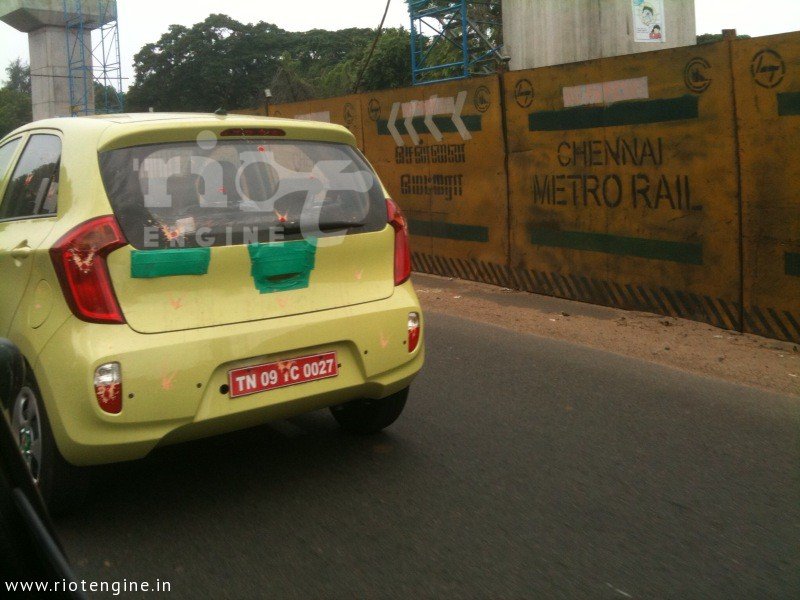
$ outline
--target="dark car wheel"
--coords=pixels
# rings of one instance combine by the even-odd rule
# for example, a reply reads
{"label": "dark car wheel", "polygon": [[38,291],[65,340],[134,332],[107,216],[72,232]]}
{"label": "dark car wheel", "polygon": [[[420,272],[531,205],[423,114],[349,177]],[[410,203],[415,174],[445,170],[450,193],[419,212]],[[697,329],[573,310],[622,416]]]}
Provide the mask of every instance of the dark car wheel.
{"label": "dark car wheel", "polygon": [[406,388],[386,398],[376,400],[366,399],[353,401],[340,405],[331,408],[331,412],[341,427],[348,432],[362,435],[377,433],[395,422],[402,412],[406,403],[410,388]]}
{"label": "dark car wheel", "polygon": [[84,501],[88,493],[90,485],[90,470],[71,465],[62,457],[56,445],[45,408],[35,383],[29,375],[9,407],[12,431],[21,453],[42,496],[51,513],[60,514],[71,511]]}

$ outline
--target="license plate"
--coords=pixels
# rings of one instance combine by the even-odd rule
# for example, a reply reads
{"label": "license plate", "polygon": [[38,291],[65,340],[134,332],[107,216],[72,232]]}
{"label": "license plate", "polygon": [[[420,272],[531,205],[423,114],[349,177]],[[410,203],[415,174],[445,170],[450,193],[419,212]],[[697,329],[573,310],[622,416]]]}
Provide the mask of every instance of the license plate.
{"label": "license plate", "polygon": [[306,356],[249,367],[242,368],[229,371],[229,398],[236,398],[270,390],[338,376],[338,365],[336,352],[328,352],[311,356]]}

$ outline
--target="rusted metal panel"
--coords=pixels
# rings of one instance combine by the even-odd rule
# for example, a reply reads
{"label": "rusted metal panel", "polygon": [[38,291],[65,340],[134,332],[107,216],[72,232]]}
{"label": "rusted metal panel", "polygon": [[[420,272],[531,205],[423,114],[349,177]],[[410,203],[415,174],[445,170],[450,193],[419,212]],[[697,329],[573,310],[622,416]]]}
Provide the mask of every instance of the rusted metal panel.
{"label": "rusted metal panel", "polygon": [[[505,265],[507,258],[508,226],[505,157],[499,77],[493,76],[446,83],[362,94],[365,153],[375,167],[391,195],[406,212],[410,222],[415,260],[425,256],[435,257],[442,265],[452,258]],[[457,275],[488,282],[486,277],[471,276],[468,270]],[[418,260],[417,265],[427,271],[437,272],[424,261]]]}
{"label": "rusted metal panel", "polygon": [[740,307],[739,214],[733,100],[729,47],[725,42],[509,73],[504,76],[509,163],[511,242],[511,270],[523,289],[591,302],[687,317],[734,329],[739,327]]}
{"label": "rusted metal panel", "polygon": [[361,97],[357,95],[346,96],[324,99],[318,99],[291,103],[277,104],[270,108],[270,116],[288,118],[302,119],[337,124],[344,126],[349,129],[356,139],[358,147],[363,150],[364,146],[363,129],[361,107]]}
{"label": "rusted metal panel", "polygon": [[785,340],[800,341],[800,162],[795,159],[800,131],[800,34],[795,33],[597,60],[505,74],[502,79],[491,77],[274,106],[274,116],[314,118],[347,125],[411,221],[415,269],[584,301],[695,319],[725,328],[738,329]]}
{"label": "rusted metal panel", "polygon": [[262,107],[262,109],[248,108],[243,108],[241,109],[235,109],[229,112],[231,114],[235,114],[255,116],[264,116],[265,111]]}
{"label": "rusted metal panel", "polygon": [[744,304],[744,324],[747,331],[781,339],[800,342],[800,185],[800,144],[800,34],[792,33],[738,41],[733,44],[734,67],[739,135],[743,214]]}

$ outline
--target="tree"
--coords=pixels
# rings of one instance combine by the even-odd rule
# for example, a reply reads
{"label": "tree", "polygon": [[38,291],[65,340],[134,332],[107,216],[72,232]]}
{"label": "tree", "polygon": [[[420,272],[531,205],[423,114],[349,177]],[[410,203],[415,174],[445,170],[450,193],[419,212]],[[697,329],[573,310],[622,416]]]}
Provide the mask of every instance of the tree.
{"label": "tree", "polygon": [[32,120],[32,110],[30,86],[30,68],[18,59],[11,62],[6,69],[7,81],[0,90],[0,137],[27,123]]}
{"label": "tree", "polygon": [[[223,108],[259,107],[264,103],[263,89],[271,88],[274,102],[291,101],[348,93],[353,86],[353,77],[376,35],[373,29],[352,28],[338,31],[314,30],[303,32],[289,32],[269,23],[244,24],[224,15],[216,14],[191,27],[173,25],[157,42],[144,46],[134,58],[135,80],[126,97],[128,110],[147,111],[151,106],[156,110],[207,111]],[[407,31],[400,29],[386,31],[378,46],[370,66],[365,88],[394,87],[409,83],[410,68]]]}
{"label": "tree", "polygon": [[125,93],[118,93],[117,89],[111,85],[104,85],[98,81],[94,81],[95,113],[100,114],[119,112],[125,108]]}
{"label": "tree", "polygon": [[18,58],[10,63],[5,69],[6,73],[6,80],[5,89],[15,90],[24,94],[31,95],[31,78],[30,67]]}
{"label": "tree", "polygon": [[[464,44],[470,55],[469,73],[475,75],[496,72],[502,60],[498,52],[486,53],[491,48],[501,48],[503,38],[501,0],[478,0],[466,2],[467,33],[465,37],[461,18],[457,16],[461,5],[454,0],[405,0],[411,9],[426,16],[414,20],[413,26],[417,28],[416,49],[418,57],[422,57],[420,66],[428,69],[421,77],[427,81],[457,76],[461,76],[465,59]],[[436,12],[440,8],[449,10]],[[452,65],[447,67],[441,65]]]}
{"label": "tree", "polygon": [[[488,39],[496,46],[502,43],[502,0],[476,0],[467,2],[467,9],[468,17],[474,26]],[[447,8],[456,4],[456,0],[406,0],[406,4],[413,5],[417,10],[424,9]],[[427,19],[432,20],[438,19],[435,15]]]}
{"label": "tree", "polygon": [[233,107],[249,104],[247,87],[254,77],[242,78],[264,67],[269,55],[265,52],[260,60],[247,52],[247,47],[256,48],[256,42],[242,24],[223,15],[213,15],[190,28],[174,24],[156,43],[147,44],[134,58],[135,81],[128,94],[130,109],[145,111],[151,107],[158,111],[173,110],[213,110],[221,106]]}
{"label": "tree", "polygon": [[281,59],[280,64],[270,84],[273,96],[272,100],[277,103],[282,103],[300,101],[315,98],[314,88],[300,75],[301,70],[299,61],[294,61],[287,52]]}
{"label": "tree", "polygon": [[[695,42],[699,45],[717,42],[724,39],[722,34],[713,34],[707,33],[698,35]],[[741,34],[736,36],[737,39],[749,39],[751,36],[745,34]]]}
{"label": "tree", "polygon": [[410,40],[409,32],[403,29],[386,29],[379,41],[371,61],[365,70],[360,89],[367,91],[382,89],[386,89],[411,85],[411,73]]}
{"label": "tree", "polygon": [[0,138],[4,136],[8,133],[32,120],[32,108],[30,95],[24,93],[16,90],[5,87],[0,90]]}

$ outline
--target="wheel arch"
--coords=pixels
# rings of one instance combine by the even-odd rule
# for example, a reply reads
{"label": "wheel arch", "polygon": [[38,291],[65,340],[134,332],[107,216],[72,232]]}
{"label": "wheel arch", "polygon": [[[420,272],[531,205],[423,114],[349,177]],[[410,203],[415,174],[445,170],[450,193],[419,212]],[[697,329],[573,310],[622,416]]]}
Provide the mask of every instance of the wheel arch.
{"label": "wheel arch", "polygon": [[20,349],[8,339],[0,338],[0,402],[7,411],[27,379],[33,373],[29,363]]}

